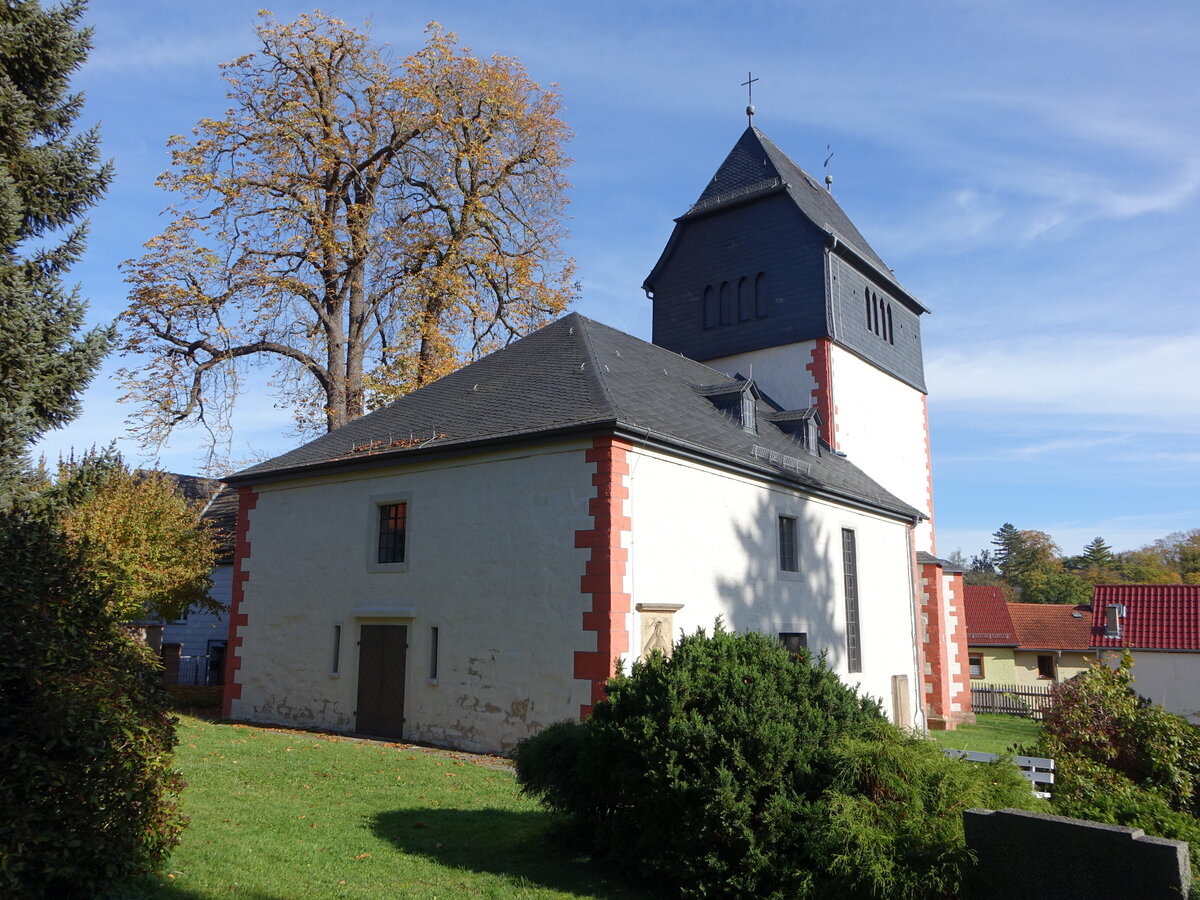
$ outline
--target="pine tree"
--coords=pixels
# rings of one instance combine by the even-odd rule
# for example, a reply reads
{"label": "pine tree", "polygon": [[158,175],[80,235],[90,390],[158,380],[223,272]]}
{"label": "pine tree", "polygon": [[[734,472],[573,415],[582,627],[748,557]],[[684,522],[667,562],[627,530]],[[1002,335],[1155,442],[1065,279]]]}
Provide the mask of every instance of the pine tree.
{"label": "pine tree", "polygon": [[1085,546],[1081,559],[1086,566],[1093,566],[1101,568],[1109,568],[1114,562],[1114,557],[1111,551],[1111,546],[1098,536]]}
{"label": "pine tree", "polygon": [[68,77],[82,64],[90,47],[90,30],[78,26],[85,7],[81,0],[43,11],[37,0],[9,0],[0,6],[0,510],[8,506],[25,478],[27,447],[48,430],[62,426],[78,413],[79,398],[114,338],[110,329],[97,328],[81,333],[86,306],[77,289],[63,286],[62,277],[83,252],[85,229],[81,215],[101,197],[111,177],[111,165],[99,163],[99,132],[72,130],[82,106],[82,95],[69,92]]}
{"label": "pine tree", "polygon": [[1020,533],[1012,523],[1004,523],[993,535],[992,543],[997,549],[992,553],[991,560],[1000,573],[1006,576],[1010,574],[1007,569],[1021,550],[1021,538]]}

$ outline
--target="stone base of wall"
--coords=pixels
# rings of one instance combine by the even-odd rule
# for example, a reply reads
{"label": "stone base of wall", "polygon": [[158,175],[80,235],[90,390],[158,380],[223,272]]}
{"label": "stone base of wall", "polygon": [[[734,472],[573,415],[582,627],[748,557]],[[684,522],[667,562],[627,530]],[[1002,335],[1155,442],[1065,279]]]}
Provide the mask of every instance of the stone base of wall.
{"label": "stone base of wall", "polygon": [[927,720],[927,726],[929,730],[952,731],[961,725],[976,724],[976,715],[972,712],[963,712],[959,711],[950,713],[949,716],[942,716],[928,715]]}

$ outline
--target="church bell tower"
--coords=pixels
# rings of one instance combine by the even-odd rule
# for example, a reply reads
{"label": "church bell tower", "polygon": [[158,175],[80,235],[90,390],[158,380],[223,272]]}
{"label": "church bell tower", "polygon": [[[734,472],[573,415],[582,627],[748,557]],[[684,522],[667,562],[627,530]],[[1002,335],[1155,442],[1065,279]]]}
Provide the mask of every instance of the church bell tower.
{"label": "church bell tower", "polygon": [[925,517],[913,530],[916,616],[921,637],[923,691],[930,728],[948,728],[972,720],[961,572],[936,557],[927,408],[920,321],[929,310],[900,283],[833,198],[832,193],[794,163],[753,124],[753,107],[747,108],[752,121],[695,203],[679,218],[664,251],[643,286],[653,303],[653,342],[735,376],[748,378],[782,410],[817,410],[823,442]]}
{"label": "church bell tower", "polygon": [[661,257],[642,286],[653,299],[653,342],[732,375],[749,377],[783,409],[817,408],[821,417],[822,438],[889,491],[928,517],[917,530],[916,549],[934,554],[933,511],[920,319],[928,310],[904,288],[847,217],[829,191],[796,165],[757,128],[748,127],[693,206],[679,218]]}

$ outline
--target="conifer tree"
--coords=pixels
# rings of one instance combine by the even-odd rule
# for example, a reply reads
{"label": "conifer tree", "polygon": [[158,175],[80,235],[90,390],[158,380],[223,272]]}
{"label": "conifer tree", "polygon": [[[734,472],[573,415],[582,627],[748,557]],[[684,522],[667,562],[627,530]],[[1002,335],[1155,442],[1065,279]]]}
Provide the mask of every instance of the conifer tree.
{"label": "conifer tree", "polygon": [[78,26],[85,7],[82,0],[71,0],[62,6],[43,10],[37,0],[9,0],[0,6],[0,509],[7,507],[24,479],[27,447],[48,430],[62,426],[77,414],[79,397],[112,342],[112,332],[104,327],[81,332],[86,306],[77,289],[63,285],[62,277],[83,252],[85,231],[82,214],[100,198],[111,177],[111,165],[100,163],[98,130],[74,131],[74,124],[82,106],[82,95],[69,92],[68,78],[82,64],[90,47],[90,30]]}
{"label": "conifer tree", "polygon": [[1111,566],[1115,560],[1110,547],[1101,537],[1097,536],[1084,547],[1084,551],[1081,558],[1085,565],[1106,568]]}

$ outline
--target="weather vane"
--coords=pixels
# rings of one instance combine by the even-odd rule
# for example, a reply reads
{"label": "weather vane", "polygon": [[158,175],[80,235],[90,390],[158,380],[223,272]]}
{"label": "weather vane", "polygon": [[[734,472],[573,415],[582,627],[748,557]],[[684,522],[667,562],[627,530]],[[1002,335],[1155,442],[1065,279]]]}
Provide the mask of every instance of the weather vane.
{"label": "weather vane", "polygon": [[746,108],[746,113],[748,117],[748,125],[752,126],[753,122],[753,118],[755,111],[752,100],[752,85],[759,79],[752,76],[752,72],[748,72],[748,80],[741,85],[747,87],[748,93],[748,104]]}

